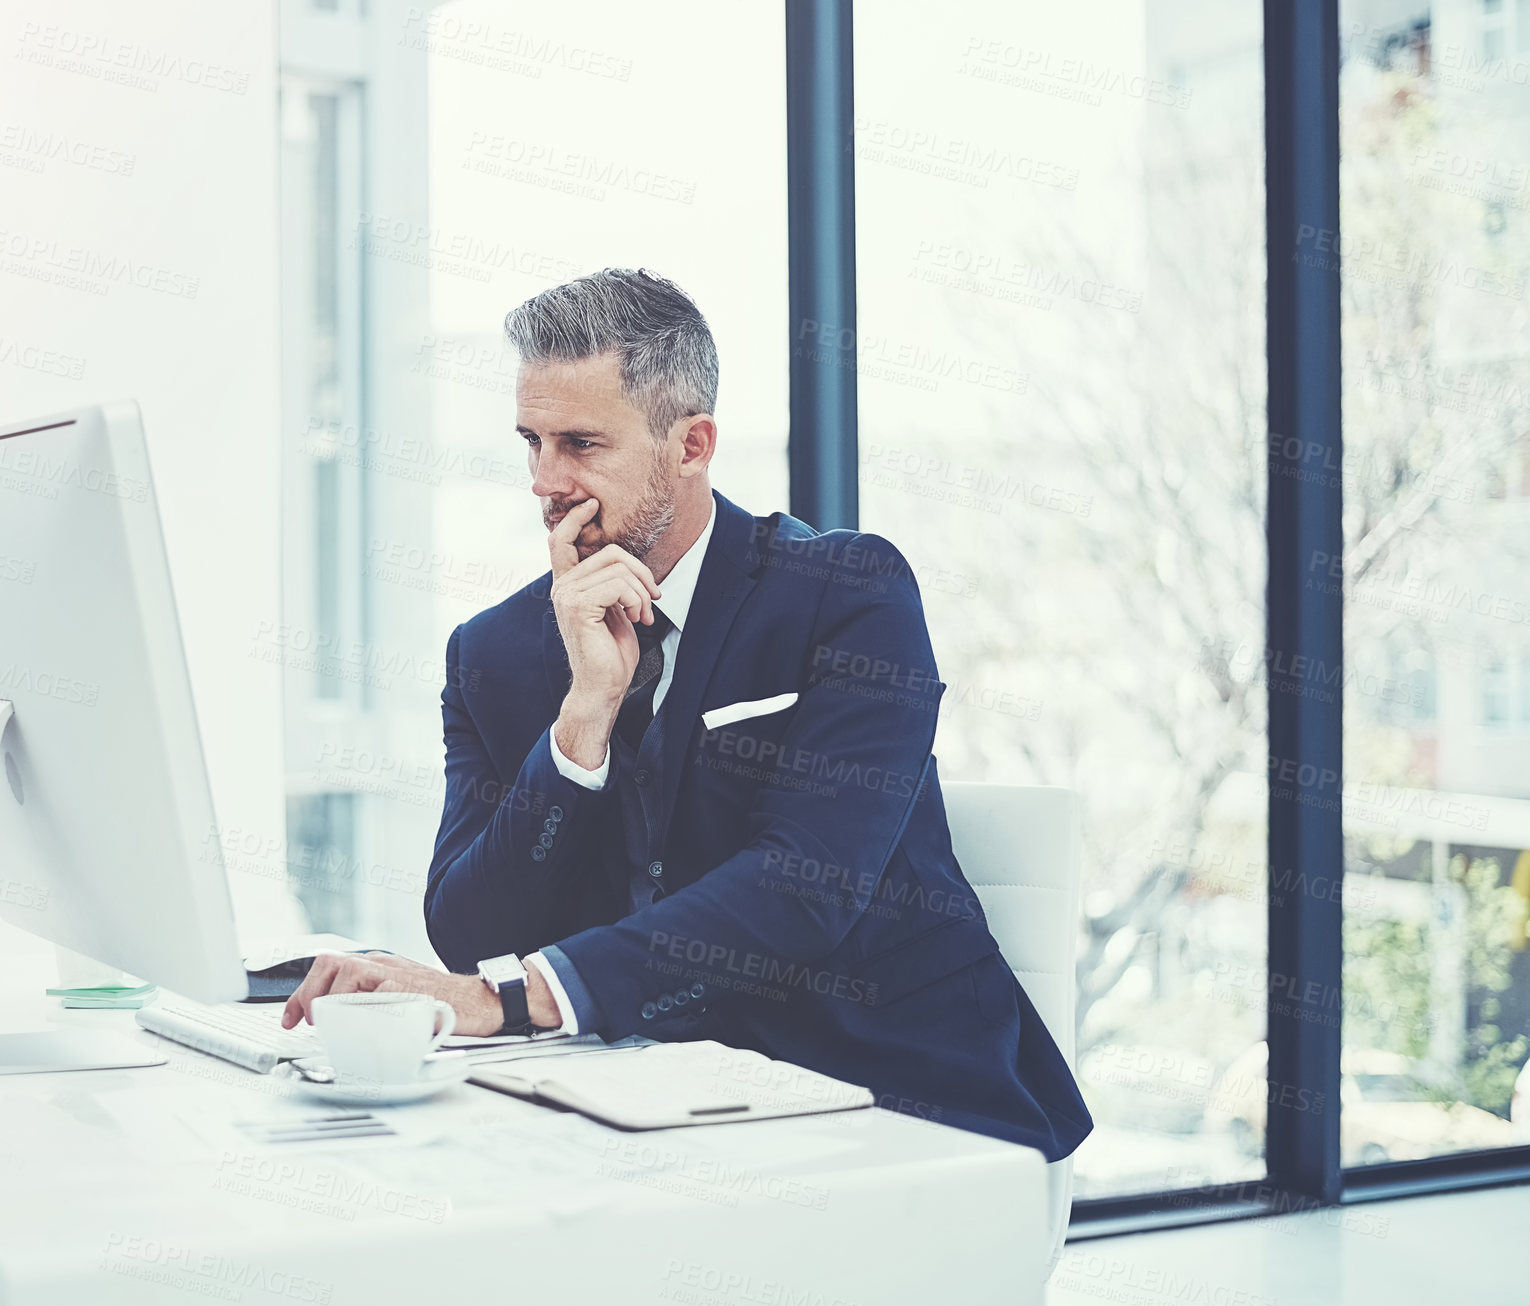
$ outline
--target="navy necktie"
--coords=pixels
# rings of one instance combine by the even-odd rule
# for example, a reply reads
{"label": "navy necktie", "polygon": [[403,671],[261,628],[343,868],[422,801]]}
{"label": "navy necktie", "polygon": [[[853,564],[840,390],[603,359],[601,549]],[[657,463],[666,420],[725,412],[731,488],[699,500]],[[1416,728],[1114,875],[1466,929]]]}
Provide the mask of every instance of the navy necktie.
{"label": "navy necktie", "polygon": [[663,667],[662,639],[672,628],[672,623],[655,606],[653,624],[649,626],[637,625],[635,631],[639,647],[639,658],[616,721],[616,732],[625,739],[636,753],[654,714],[653,701]]}

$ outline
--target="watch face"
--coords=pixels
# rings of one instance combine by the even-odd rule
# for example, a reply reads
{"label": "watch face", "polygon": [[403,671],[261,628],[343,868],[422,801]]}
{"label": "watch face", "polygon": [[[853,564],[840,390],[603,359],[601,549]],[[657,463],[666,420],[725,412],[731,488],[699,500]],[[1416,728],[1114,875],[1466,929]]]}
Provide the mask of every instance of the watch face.
{"label": "watch face", "polygon": [[498,986],[518,982],[525,983],[526,971],[520,960],[513,953],[502,956],[483,960],[479,966],[480,973]]}

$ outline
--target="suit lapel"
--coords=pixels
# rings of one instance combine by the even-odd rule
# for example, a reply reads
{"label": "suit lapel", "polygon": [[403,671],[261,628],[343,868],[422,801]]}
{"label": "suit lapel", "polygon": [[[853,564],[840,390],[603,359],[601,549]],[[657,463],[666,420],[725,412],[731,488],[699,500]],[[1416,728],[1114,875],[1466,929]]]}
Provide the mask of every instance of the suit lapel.
{"label": "suit lapel", "polygon": [[742,605],[754,587],[760,553],[754,535],[756,519],[714,491],[718,515],[680,641],[674,676],[655,722],[656,746],[662,750],[663,795],[658,827],[666,831],[685,766],[687,748],[700,714],[700,703],[727,636]]}
{"label": "suit lapel", "polygon": [[[661,750],[664,785],[657,827],[666,831],[684,769],[686,750],[699,718],[701,700],[723,645],[739,611],[753,587],[761,556],[755,518],[714,491],[718,515],[703,563],[680,642],[677,663],[666,698],[644,743],[643,754],[651,748]],[[544,672],[554,715],[570,688],[571,671],[550,598],[551,574],[538,589],[546,600],[542,621],[542,649]]]}
{"label": "suit lapel", "polygon": [[566,651],[557,623],[555,611],[550,596],[552,579],[550,572],[538,586],[538,591],[544,599],[542,622],[542,649],[544,673],[555,717],[571,685],[571,670]]}

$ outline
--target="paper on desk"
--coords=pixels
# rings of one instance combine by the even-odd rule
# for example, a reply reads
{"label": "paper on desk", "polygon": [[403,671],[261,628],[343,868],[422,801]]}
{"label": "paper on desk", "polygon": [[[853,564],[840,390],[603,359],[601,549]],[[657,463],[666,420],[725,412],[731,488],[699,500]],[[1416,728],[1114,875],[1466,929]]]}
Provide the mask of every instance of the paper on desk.
{"label": "paper on desk", "polygon": [[581,1035],[550,1040],[542,1038],[533,1042],[523,1041],[513,1044],[500,1044],[488,1039],[482,1046],[460,1049],[465,1057],[475,1066],[566,1055],[574,1055],[639,1047],[653,1041],[639,1036],[631,1036],[608,1044],[595,1035]]}
{"label": "paper on desk", "polygon": [[321,932],[312,934],[251,939],[243,942],[243,962],[248,971],[259,971],[323,952],[356,952],[365,950],[365,944],[338,934]]}
{"label": "paper on desk", "polygon": [[140,1009],[152,1000],[152,995],[147,996],[95,997],[85,997],[65,996],[61,998],[61,1007],[65,1009]]}
{"label": "paper on desk", "polygon": [[282,1142],[264,1132],[358,1112],[358,1108],[327,1106],[299,1092],[289,1098],[239,1104],[229,1103],[220,1108],[195,1108],[185,1112],[186,1128],[195,1132],[206,1154],[288,1152],[349,1152],[355,1150],[413,1148],[437,1144],[449,1131],[448,1118],[437,1112],[380,1107],[367,1109],[368,1113],[386,1121],[391,1133],[354,1138],[328,1137],[316,1132]]}
{"label": "paper on desk", "polygon": [[443,1050],[470,1050],[491,1048],[524,1047],[554,1045],[568,1046],[602,1041],[595,1034],[567,1035],[555,1033],[532,1035],[499,1035],[481,1036],[451,1035],[439,1045]]}
{"label": "paper on desk", "polygon": [[152,984],[134,985],[102,985],[65,988],[46,988],[45,994],[53,996],[89,998],[107,998],[141,996],[152,994],[156,986]]}
{"label": "paper on desk", "polygon": [[60,997],[62,1008],[110,1009],[126,1009],[141,1008],[152,998],[156,990],[155,984],[135,985],[104,985],[69,988],[49,988],[45,990],[47,995]]}

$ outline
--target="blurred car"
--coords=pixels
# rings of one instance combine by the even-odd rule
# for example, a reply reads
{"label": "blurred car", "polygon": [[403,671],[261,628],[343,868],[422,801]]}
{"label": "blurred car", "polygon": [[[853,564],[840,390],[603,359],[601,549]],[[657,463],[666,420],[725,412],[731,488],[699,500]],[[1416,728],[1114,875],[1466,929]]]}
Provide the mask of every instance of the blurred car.
{"label": "blurred car", "polygon": [[1530,1140],[1530,1061],[1527,1061],[1517,1076],[1512,1092],[1510,1111],[1510,1120],[1514,1127],[1517,1138],[1522,1142]]}
{"label": "blurred car", "polygon": [[[1341,1057],[1340,1116],[1341,1165],[1358,1166],[1511,1145],[1519,1141],[1517,1127],[1494,1114],[1465,1103],[1444,1101],[1413,1061],[1403,1055],[1375,1049],[1344,1049]],[[1208,1129],[1225,1129],[1244,1151],[1262,1151],[1270,1094],[1279,1091],[1267,1083],[1268,1047],[1262,1040],[1239,1055],[1218,1080],[1205,1114]],[[1331,1104],[1311,1099],[1302,1101],[1288,1088],[1288,1105],[1315,1111],[1331,1110]]]}
{"label": "blurred car", "polygon": [[1214,1062],[1179,1048],[1141,1043],[1105,1043],[1090,1049],[1080,1058],[1079,1077],[1098,1121],[1131,1122],[1132,1128],[1156,1134],[1189,1135],[1203,1131],[1203,1117],[1217,1075]]}

